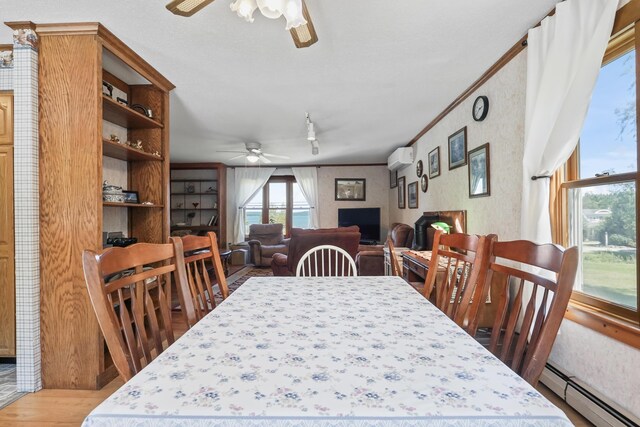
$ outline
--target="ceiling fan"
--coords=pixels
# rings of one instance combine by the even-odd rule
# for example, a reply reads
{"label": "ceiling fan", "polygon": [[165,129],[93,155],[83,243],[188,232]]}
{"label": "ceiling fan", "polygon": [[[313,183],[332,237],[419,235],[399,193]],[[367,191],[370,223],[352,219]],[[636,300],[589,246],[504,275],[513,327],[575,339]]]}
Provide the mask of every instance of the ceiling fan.
{"label": "ceiling fan", "polygon": [[261,148],[261,144],[257,142],[245,142],[246,151],[217,151],[220,153],[242,153],[227,160],[229,161],[234,160],[240,158],[245,157],[247,161],[251,163],[255,163],[260,160],[265,163],[269,163],[273,162],[267,157],[285,159],[289,159],[289,156],[276,155],[274,154],[264,153]]}
{"label": "ceiling fan", "polygon": [[[253,14],[257,7],[265,17],[272,19],[276,19],[282,16],[286,17],[287,23],[286,28],[290,33],[297,48],[305,48],[310,46],[318,41],[318,37],[312,22],[304,0],[234,0],[230,6],[232,11],[236,12],[239,16],[249,22],[253,22]],[[174,14],[187,17],[191,16],[214,1],[215,0],[172,0],[166,7]]]}

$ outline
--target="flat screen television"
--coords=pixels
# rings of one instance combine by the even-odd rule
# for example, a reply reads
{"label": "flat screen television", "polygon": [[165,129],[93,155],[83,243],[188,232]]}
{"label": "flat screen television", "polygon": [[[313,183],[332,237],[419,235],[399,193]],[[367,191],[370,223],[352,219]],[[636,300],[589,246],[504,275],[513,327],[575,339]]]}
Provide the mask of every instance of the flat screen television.
{"label": "flat screen television", "polygon": [[361,236],[361,241],[364,243],[374,243],[380,241],[380,208],[340,208],[338,211],[338,223],[339,227],[346,227],[356,225],[360,228]]}

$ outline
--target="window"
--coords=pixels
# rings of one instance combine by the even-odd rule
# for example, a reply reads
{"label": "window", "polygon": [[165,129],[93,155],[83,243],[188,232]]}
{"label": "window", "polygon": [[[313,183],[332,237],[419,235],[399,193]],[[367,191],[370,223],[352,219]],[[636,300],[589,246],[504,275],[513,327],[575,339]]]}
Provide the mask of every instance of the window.
{"label": "window", "polygon": [[309,223],[310,208],[299,186],[293,176],[277,176],[269,179],[267,183],[249,202],[245,210],[245,221],[246,233],[249,234],[249,225],[260,223],[266,224],[271,223],[280,223],[284,224],[283,231],[285,235],[289,235],[292,227],[307,228]]}
{"label": "window", "polygon": [[581,256],[578,276],[572,297],[573,300],[596,310],[640,324],[638,310],[637,221],[637,171],[638,147],[636,116],[637,105],[636,90],[636,56],[633,30],[611,43],[596,84],[578,146],[565,169],[566,181],[561,185],[565,202],[559,204],[563,244],[579,247]]}

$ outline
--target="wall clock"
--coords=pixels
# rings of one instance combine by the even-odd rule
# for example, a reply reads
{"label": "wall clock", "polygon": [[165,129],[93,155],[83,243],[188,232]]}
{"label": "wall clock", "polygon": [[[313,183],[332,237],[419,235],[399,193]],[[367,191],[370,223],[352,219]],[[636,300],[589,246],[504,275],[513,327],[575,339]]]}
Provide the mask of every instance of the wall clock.
{"label": "wall clock", "polygon": [[421,176],[423,176],[423,164],[422,160],[420,160],[417,162],[416,171],[417,175],[420,179]]}
{"label": "wall clock", "polygon": [[428,189],[428,179],[426,174],[421,177],[421,188],[422,192],[426,193]]}
{"label": "wall clock", "polygon": [[474,102],[472,114],[475,121],[483,121],[486,117],[488,113],[489,107],[489,101],[487,96],[478,96]]}

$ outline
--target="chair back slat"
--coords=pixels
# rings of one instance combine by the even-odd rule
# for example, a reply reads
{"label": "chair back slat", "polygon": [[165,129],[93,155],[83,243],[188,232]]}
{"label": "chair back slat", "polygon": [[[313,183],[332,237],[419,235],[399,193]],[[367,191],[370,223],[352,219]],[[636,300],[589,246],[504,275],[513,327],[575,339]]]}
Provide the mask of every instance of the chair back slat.
{"label": "chair back slat", "polygon": [[86,250],[83,254],[83,266],[89,295],[100,326],[116,368],[124,380],[128,380],[150,362],[175,340],[172,327],[171,300],[171,287],[176,286],[181,307],[188,317],[193,317],[193,309],[186,281],[181,243],[177,243],[181,251],[176,251],[175,240],[173,244],[137,244],[124,248],[110,248],[99,254]]}
{"label": "chair back slat", "polygon": [[444,313],[472,335],[477,327],[481,304],[485,302],[487,289],[483,281],[488,255],[488,242],[493,240],[496,236],[477,236],[458,233],[448,235],[439,230],[435,232],[432,252],[424,288],[424,296],[430,298],[434,291],[436,306]]}
{"label": "chair back slat", "polygon": [[354,261],[347,251],[339,247],[330,245],[320,245],[309,250],[303,255],[298,263],[296,270],[296,276],[301,277],[314,277],[318,276],[325,277],[329,276],[333,277],[338,276],[357,276],[356,266]]}
{"label": "chair back slat", "polygon": [[[527,381],[535,386],[547,360],[568,304],[576,275],[578,260],[578,251],[575,246],[566,250],[559,246],[550,244],[539,245],[528,241],[514,241],[512,242],[492,242],[490,249],[490,259],[486,279],[493,286],[499,286],[504,290],[492,332],[489,349]],[[516,291],[515,297],[510,301],[510,288]],[[536,270],[546,270],[548,278]],[[497,277],[506,277],[506,280],[493,280]],[[522,267],[514,267],[518,262]]]}
{"label": "chair back slat", "polygon": [[207,262],[211,263],[213,267],[213,271],[223,300],[229,296],[228,287],[218,247],[217,237],[215,233],[210,232],[205,236],[186,236],[181,239],[184,256],[185,269],[187,274],[188,287],[194,308],[194,323],[201,319],[216,307],[215,294],[209,271],[207,267]]}
{"label": "chair back slat", "polygon": [[401,276],[399,263],[395,253],[395,246],[392,239],[389,236],[387,239],[387,244],[389,252],[391,271],[392,276]]}

